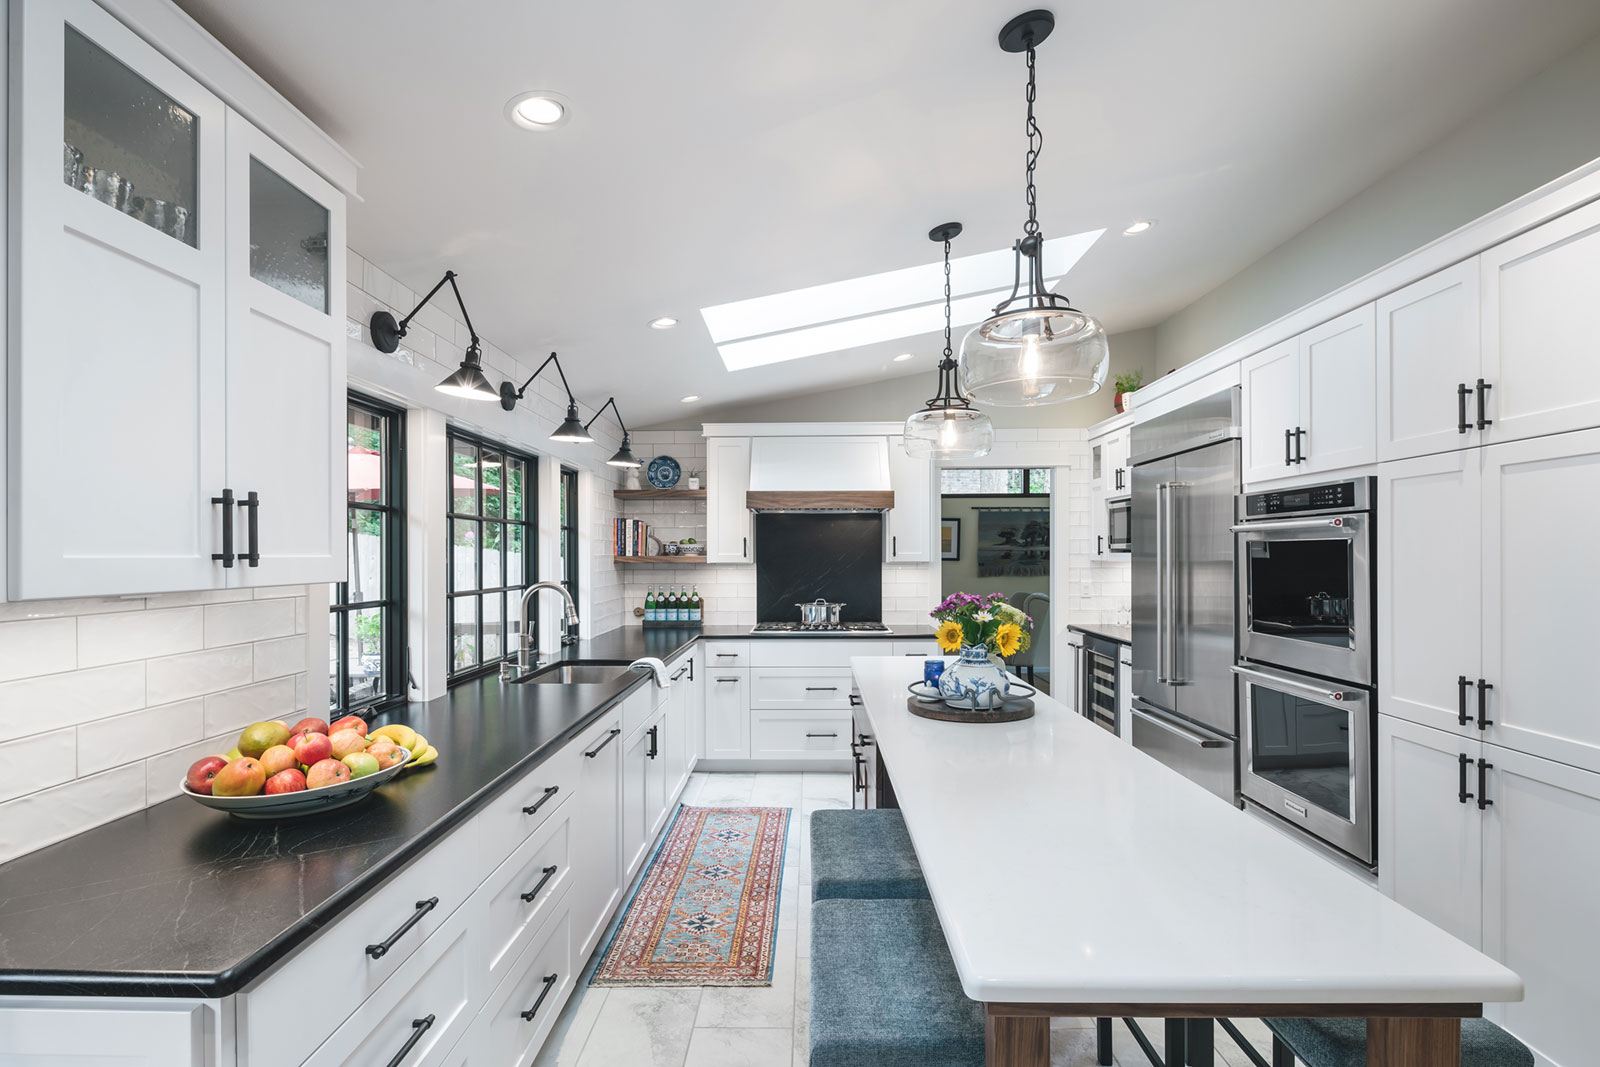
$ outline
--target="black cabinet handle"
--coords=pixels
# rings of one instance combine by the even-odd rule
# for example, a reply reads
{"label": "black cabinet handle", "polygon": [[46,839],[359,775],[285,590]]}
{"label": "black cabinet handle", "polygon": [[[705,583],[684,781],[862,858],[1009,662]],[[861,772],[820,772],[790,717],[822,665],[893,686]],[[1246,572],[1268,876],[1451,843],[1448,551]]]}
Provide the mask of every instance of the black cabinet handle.
{"label": "black cabinet handle", "polygon": [[1468,395],[1472,392],[1471,388],[1464,383],[1458,383],[1457,389],[1458,411],[1458,434],[1466,434],[1472,426],[1468,421],[1466,408]]}
{"label": "black cabinet handle", "polygon": [[892,543],[892,547],[891,556],[897,557],[898,553],[897,544],[897,536],[893,536],[891,539]]}
{"label": "black cabinet handle", "polygon": [[415,903],[415,912],[387,939],[381,943],[368,945],[365,951],[372,959],[378,959],[387,954],[402,936],[414,927],[424,916],[438,905],[440,899],[436,896]]}
{"label": "black cabinet handle", "polygon": [[529,815],[536,814],[540,808],[559,792],[559,786],[552,786],[545,789],[541,798],[531,805],[523,807],[523,813]]}
{"label": "black cabinet handle", "polygon": [[713,680],[718,683],[736,683],[741,680],[737,676],[733,677],[718,677]]}
{"label": "black cabinet handle", "polygon": [[239,506],[247,510],[247,541],[249,548],[248,553],[241,553],[238,558],[253,568],[258,566],[260,559],[258,532],[259,495],[254,491],[249,491]]}
{"label": "black cabinet handle", "polygon": [[537,1012],[553,987],[557,979],[557,974],[553,973],[543,978],[543,988],[538,997],[530,1008],[520,1013],[521,1018],[525,1021],[532,1021]]}
{"label": "black cabinet handle", "polygon": [[1461,675],[1458,679],[1458,724],[1463,727],[1469,724],[1469,716],[1467,708],[1467,694],[1471,684],[1467,676]]}
{"label": "black cabinet handle", "polygon": [[740,653],[715,653],[716,658],[737,658]]}
{"label": "black cabinet handle", "polygon": [[1481,378],[1476,383],[1476,405],[1477,413],[1475,426],[1480,431],[1493,424],[1493,420],[1486,419],[1486,394],[1494,387]]}
{"label": "black cabinet handle", "polygon": [[812,733],[808,732],[805,736],[808,738],[835,738],[839,735],[835,732],[820,733]]}
{"label": "black cabinet handle", "polygon": [[554,876],[558,869],[555,864],[542,869],[542,878],[529,890],[519,895],[524,902],[532,902]]}
{"label": "black cabinet handle", "polygon": [[849,702],[851,706],[857,707],[862,706],[863,702],[859,694],[853,693],[849,695]]}
{"label": "black cabinet handle", "polygon": [[1303,440],[1307,432],[1302,428],[1297,427],[1294,432],[1295,442],[1296,464],[1305,462],[1306,458],[1303,451]]}
{"label": "black cabinet handle", "polygon": [[646,753],[647,758],[654,759],[659,755],[658,736],[659,725],[656,726],[652,726],[646,731],[649,737],[650,745],[649,749]]}
{"label": "black cabinet handle", "polygon": [[689,671],[689,667],[686,665],[670,676],[670,681],[676,681]]}
{"label": "black cabinet handle", "polygon": [[1478,792],[1477,803],[1480,810],[1484,810],[1493,805],[1493,801],[1487,798],[1487,791],[1486,772],[1495,766],[1479,757],[1478,762]]}
{"label": "black cabinet handle", "polygon": [[853,792],[865,792],[865,786],[863,781],[864,775],[863,771],[865,762],[861,755],[857,752],[853,756],[854,765],[852,775]]}
{"label": "black cabinet handle", "polygon": [[615,728],[608,732],[607,736],[593,749],[584,752],[584,756],[588,758],[595,758],[601,750],[613,740],[622,732],[620,728]]}
{"label": "black cabinet handle", "polygon": [[387,1067],[397,1067],[419,1042],[425,1033],[435,1022],[435,1016],[431,1014],[423,1018],[412,1020],[413,1032],[406,1042],[389,1062]]}
{"label": "black cabinet handle", "polygon": [[837,691],[837,686],[831,686],[823,687],[821,686],[807,686],[805,691],[827,691],[832,692]]}
{"label": "black cabinet handle", "polygon": [[1477,702],[1477,724],[1480,731],[1485,730],[1488,725],[1492,725],[1493,721],[1487,718],[1486,704],[1488,691],[1494,688],[1492,684],[1481,678],[1476,683],[1478,697]]}
{"label": "black cabinet handle", "polygon": [[861,732],[858,736],[860,745],[864,747],[874,744],[871,736]]}
{"label": "black cabinet handle", "polygon": [[220,496],[211,498],[211,503],[222,505],[222,553],[213,553],[212,560],[221,562],[224,568],[233,568],[235,559],[234,544],[234,496],[231,489],[225,488]]}
{"label": "black cabinet handle", "polygon": [[1289,466],[1293,465],[1292,450],[1292,444],[1293,434],[1291,429],[1285,428],[1284,434],[1285,465]]}
{"label": "black cabinet handle", "polygon": [[1467,778],[1469,766],[1472,762],[1471,758],[1462,752],[1459,756],[1459,771],[1458,802],[1464,805],[1474,797],[1473,793],[1467,791]]}
{"label": "black cabinet handle", "polygon": [[1096,555],[1104,555],[1104,535],[1097,535],[1097,548]]}
{"label": "black cabinet handle", "polygon": [[741,554],[742,558],[748,558],[748,535],[742,539],[742,550]]}

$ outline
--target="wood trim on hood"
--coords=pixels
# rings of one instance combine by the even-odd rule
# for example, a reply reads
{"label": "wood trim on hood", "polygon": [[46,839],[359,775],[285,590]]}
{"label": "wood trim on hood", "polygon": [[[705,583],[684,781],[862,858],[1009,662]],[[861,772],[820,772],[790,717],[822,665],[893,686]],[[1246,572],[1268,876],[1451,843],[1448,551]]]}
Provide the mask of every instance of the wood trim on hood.
{"label": "wood trim on hood", "polygon": [[753,511],[774,510],[800,510],[841,509],[865,511],[886,511],[894,507],[894,491],[746,491],[746,507]]}

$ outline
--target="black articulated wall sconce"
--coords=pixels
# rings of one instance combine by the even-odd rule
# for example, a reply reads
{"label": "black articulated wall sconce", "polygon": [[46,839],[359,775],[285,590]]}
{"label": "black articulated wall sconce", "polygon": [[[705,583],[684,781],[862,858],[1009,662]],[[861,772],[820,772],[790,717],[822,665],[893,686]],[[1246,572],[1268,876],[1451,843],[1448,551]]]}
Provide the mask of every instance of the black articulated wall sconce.
{"label": "black articulated wall sconce", "polygon": [[612,467],[636,469],[643,465],[631,452],[631,437],[612,396],[584,426],[585,431],[597,420],[607,407],[611,408],[623,432],[621,446],[615,454],[606,461]]}
{"label": "black articulated wall sconce", "polygon": [[397,322],[389,311],[377,311],[372,315],[369,326],[374,346],[383,353],[395,353],[413,318],[447,282],[455,295],[470,336],[469,345],[458,369],[435,387],[438,391],[460,398],[479,401],[497,400],[500,395],[483,374],[481,360],[481,346],[455,281],[456,272],[446,271],[443,277],[404,318]]}
{"label": "black articulated wall sconce", "polygon": [[508,411],[514,410],[518,401],[523,398],[527,389],[545,368],[554,363],[568,397],[569,403],[565,419],[550,436],[550,440],[578,443],[588,443],[594,440],[580,419],[577,405],[561,367],[556,353],[552,352],[549,356],[518,389],[508,381],[501,384],[498,395],[503,408]]}

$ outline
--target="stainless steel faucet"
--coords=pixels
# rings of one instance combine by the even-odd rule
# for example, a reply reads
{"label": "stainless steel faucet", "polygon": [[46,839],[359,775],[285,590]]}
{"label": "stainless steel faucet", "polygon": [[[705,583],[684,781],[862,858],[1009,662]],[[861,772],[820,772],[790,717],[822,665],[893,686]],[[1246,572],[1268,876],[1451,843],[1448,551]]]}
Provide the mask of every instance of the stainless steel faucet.
{"label": "stainless steel faucet", "polygon": [[552,590],[560,594],[564,602],[563,615],[563,631],[560,643],[563,647],[575,643],[578,638],[573,631],[580,625],[578,608],[570,593],[564,585],[555,581],[543,581],[528,587],[522,595],[520,611],[522,631],[518,653],[518,666],[521,671],[534,669],[534,657],[538,650],[534,645],[532,637],[533,627],[530,620],[530,606],[541,590]]}

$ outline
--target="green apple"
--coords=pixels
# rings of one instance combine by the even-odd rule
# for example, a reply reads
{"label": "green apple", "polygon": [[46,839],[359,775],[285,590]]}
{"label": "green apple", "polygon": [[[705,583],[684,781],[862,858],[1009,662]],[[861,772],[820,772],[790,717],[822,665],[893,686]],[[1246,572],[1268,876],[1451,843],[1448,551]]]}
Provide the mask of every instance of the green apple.
{"label": "green apple", "polygon": [[376,773],[381,769],[379,761],[376,757],[364,751],[347,754],[341,760],[350,770],[352,778],[360,778]]}

